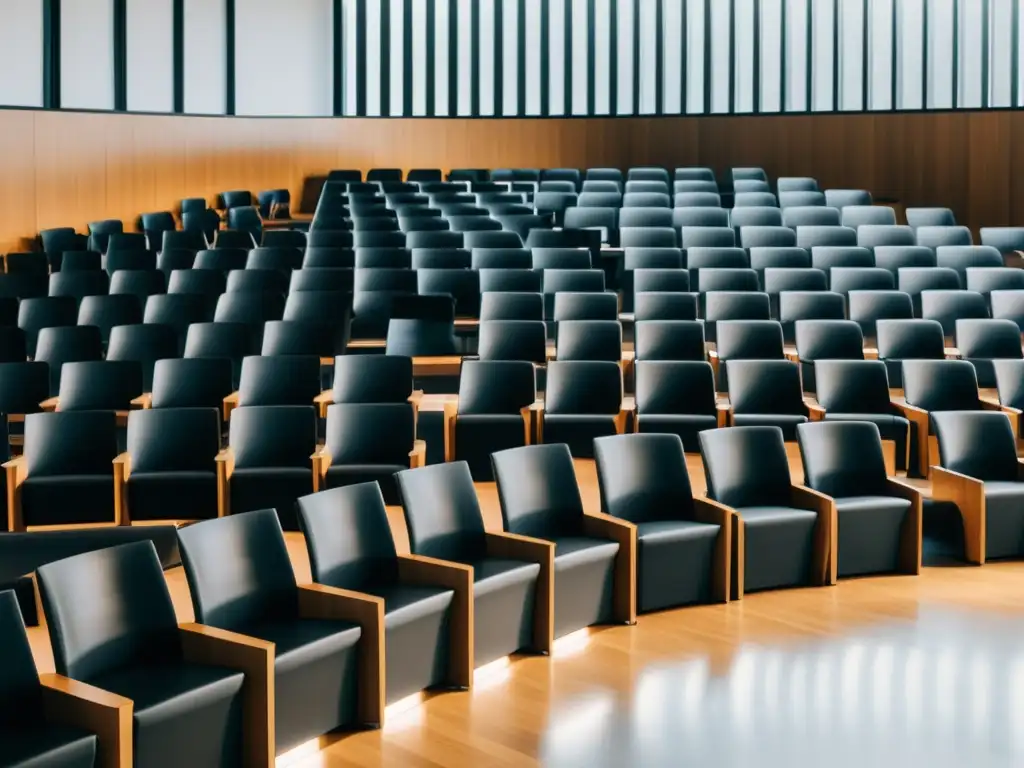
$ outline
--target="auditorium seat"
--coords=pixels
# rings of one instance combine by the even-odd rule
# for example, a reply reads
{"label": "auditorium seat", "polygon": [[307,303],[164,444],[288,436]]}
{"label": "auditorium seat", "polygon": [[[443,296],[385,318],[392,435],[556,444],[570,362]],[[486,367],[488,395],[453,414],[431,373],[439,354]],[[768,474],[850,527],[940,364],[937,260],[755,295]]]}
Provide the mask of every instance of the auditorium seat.
{"label": "auditorium seat", "polygon": [[[521,361],[543,366],[547,361],[547,331],[545,323],[539,320],[513,320],[487,320],[480,323],[478,335],[478,359],[486,361]],[[536,294],[507,294],[517,296],[533,296]]]}
{"label": "auditorium seat", "polygon": [[60,326],[62,327],[44,328],[39,331],[38,339],[33,360],[47,364],[49,370],[50,396],[56,396],[59,390],[63,365],[70,362],[99,361],[103,358],[102,340],[99,329],[94,326]]}
{"label": "auditorium seat", "polygon": [[698,432],[724,425],[716,406],[716,396],[713,372],[709,364],[703,361],[662,361],[640,360],[635,365],[635,396],[634,431],[638,433],[663,433],[676,435],[682,440],[685,451],[695,453],[699,451]]}
{"label": "auditorium seat", "polygon": [[502,292],[498,291],[482,293],[481,299],[480,322],[508,320],[543,320],[543,296],[539,293],[513,292]]}
{"label": "auditorium seat", "polygon": [[108,342],[111,330],[114,326],[140,324],[143,319],[140,299],[136,296],[129,294],[120,294],[116,295],[90,296],[83,298],[79,306],[77,322],[78,326],[94,326],[100,330],[101,340],[104,345]]}
{"label": "auditorium seat", "polygon": [[698,294],[667,290],[665,291],[638,291],[634,297],[634,322],[649,320],[696,320],[698,315]]}
{"label": "auditorium seat", "polygon": [[915,232],[916,244],[937,249],[942,246],[968,246],[973,245],[973,236],[969,228],[962,226],[918,226]]}
{"label": "auditorium seat", "polygon": [[916,239],[914,229],[909,226],[895,225],[862,225],[857,230],[857,240],[856,245],[864,248],[873,249],[880,246],[903,246],[920,245]]}
{"label": "auditorium seat", "polygon": [[107,361],[135,361],[141,366],[143,391],[150,391],[152,387],[153,370],[156,360],[178,357],[178,339],[173,327],[156,324],[118,325],[111,329],[106,356]]}
{"label": "auditorium seat", "polygon": [[768,320],[731,320],[719,322],[716,331],[717,340],[715,351],[709,353],[710,361],[715,370],[718,392],[729,393],[728,370],[726,363],[730,360],[784,360],[784,352],[782,328],[780,322]]}
{"label": "auditorium seat", "polygon": [[713,343],[717,341],[717,326],[719,322],[735,320],[771,320],[770,303],[768,294],[755,291],[714,290],[702,295],[704,300],[703,316],[706,340]]}
{"label": "auditorium seat", "polygon": [[908,225],[915,229],[927,226],[956,226],[955,214],[948,208],[936,207],[908,207],[905,212]]}
{"label": "auditorium seat", "polygon": [[903,389],[902,360],[945,360],[945,343],[941,326],[937,321],[916,319],[886,319],[877,321],[877,343],[879,360],[885,362],[890,388]]}
{"label": "auditorium seat", "polygon": [[702,361],[706,359],[704,324],[694,320],[639,320],[634,323],[634,358],[635,362],[646,361]]}
{"label": "auditorium seat", "polygon": [[786,360],[740,360],[727,361],[730,381],[729,399],[730,403],[728,422],[734,427],[755,426],[774,426],[781,429],[785,441],[794,441],[796,437],[796,426],[808,422],[808,410],[803,400],[800,382],[800,371],[796,363]]}
{"label": "auditorium seat", "polygon": [[980,388],[992,388],[996,386],[996,376],[993,363],[999,359],[1022,359],[1022,351],[1020,331],[1017,325],[1010,320],[988,319],[957,319],[955,329],[955,342],[961,359],[971,362],[974,366]]}
{"label": "auditorium seat", "polygon": [[612,434],[622,434],[625,430],[628,412],[622,409],[623,388],[621,367],[618,362],[600,361],[559,361],[548,364],[544,406],[538,413],[537,438],[539,443],[567,443],[576,458],[592,458],[593,437]]}

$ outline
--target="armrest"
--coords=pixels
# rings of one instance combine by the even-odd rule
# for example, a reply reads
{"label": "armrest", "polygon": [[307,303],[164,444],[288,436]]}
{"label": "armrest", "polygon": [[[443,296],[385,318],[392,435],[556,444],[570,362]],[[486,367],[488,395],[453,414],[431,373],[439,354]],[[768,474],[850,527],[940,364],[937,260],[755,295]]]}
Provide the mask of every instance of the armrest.
{"label": "armrest", "polygon": [[[733,589],[733,562],[736,557],[733,552],[733,543],[735,531],[742,525],[734,509],[706,497],[694,497],[694,519],[698,522],[719,525],[720,529],[716,543],[715,560],[712,567],[712,577],[713,593],[718,602],[728,602]],[[742,570],[739,578],[742,579]]]}
{"label": "armrest", "polygon": [[694,497],[694,519],[699,522],[720,525],[724,527],[730,525],[733,519],[737,517],[736,511],[732,508],[706,497]]}
{"label": "armrest", "polygon": [[449,623],[450,656],[449,660],[450,684],[460,688],[469,688],[472,682],[474,663],[474,572],[471,566],[418,555],[398,555],[399,580],[406,583],[422,585],[435,585],[454,590],[454,596]]}
{"label": "armrest", "polygon": [[234,467],[234,458],[232,450],[229,446],[223,449],[216,455],[215,462],[217,477],[218,503],[218,513],[221,518],[230,514],[230,480]]}
{"label": "armrest", "polygon": [[127,501],[126,484],[131,472],[131,458],[129,453],[123,452],[113,459],[114,499],[115,512],[119,525],[130,525],[131,521]]}
{"label": "armrest", "polygon": [[626,624],[635,624],[637,611],[637,532],[635,524],[603,513],[588,513],[583,515],[583,531],[585,535],[615,541],[619,546],[614,565],[614,577],[613,600],[616,619]]}
{"label": "armrest", "polygon": [[243,713],[245,737],[243,747],[247,765],[273,766],[276,750],[275,727],[275,647],[272,642],[196,623],[179,625],[179,632],[184,658],[190,662],[224,667],[244,672],[246,677],[243,689]]}
{"label": "armrest", "polygon": [[932,499],[938,501],[946,501],[954,503],[958,508],[963,519],[966,557],[969,562],[981,565],[985,563],[986,541],[986,516],[984,484],[981,480],[937,466],[931,466]]}
{"label": "armrest", "polygon": [[923,522],[923,494],[919,489],[894,478],[888,478],[886,485],[886,492],[895,497],[905,499],[911,502],[911,510],[904,524],[900,540],[900,567],[903,572],[916,575],[920,573],[922,556]]}
{"label": "armrest", "polygon": [[455,461],[456,451],[455,439],[456,435],[456,422],[458,414],[458,400],[452,400],[443,402],[443,412],[444,434],[445,443],[444,450],[445,462],[451,462]]}
{"label": "armrest", "polygon": [[810,402],[805,399],[804,404],[807,409],[810,421],[825,421],[826,409],[816,402]]}
{"label": "armrest", "polygon": [[616,433],[620,435],[625,434],[625,432],[631,410],[629,409],[620,408],[614,419]]}
{"label": "armrest", "polygon": [[152,393],[144,393],[131,400],[131,404],[134,408],[141,409],[150,409],[152,406]]}
{"label": "armrest", "polygon": [[223,419],[225,423],[229,422],[231,413],[235,408],[239,407],[240,395],[238,391],[236,391],[223,398],[222,408],[223,410]]}
{"label": "armrest", "polygon": [[893,398],[891,402],[892,406],[917,429],[918,439],[918,472],[921,477],[928,477],[929,465],[929,437],[930,431],[929,412],[907,403],[902,399]]}
{"label": "armrest", "polygon": [[333,459],[326,445],[321,445],[310,457],[312,464],[314,492],[318,491],[325,487],[325,482],[327,471],[330,467]]}
{"label": "armrest", "polygon": [[58,410],[59,406],[59,395],[45,399],[39,403],[40,409],[45,412],[54,412]]}
{"label": "armrest", "polygon": [[537,401],[530,407],[533,414],[533,422],[535,426],[535,436],[537,444],[544,444],[544,438],[545,403],[541,401]]}
{"label": "armrest", "polygon": [[535,650],[550,654],[554,639],[554,565],[555,545],[551,542],[506,532],[489,532],[484,535],[487,555],[491,557],[521,560],[537,563],[541,565],[536,587],[536,600],[534,610],[534,629],[533,638]]}
{"label": "armrest", "polygon": [[3,464],[6,475],[6,483],[8,530],[12,532],[23,531],[24,527],[21,504],[21,485],[28,476],[28,470],[26,458],[22,455],[8,461]]}
{"label": "armrest", "polygon": [[1007,406],[1003,406],[998,400],[986,397],[979,397],[980,409],[1005,413],[1010,421],[1015,439],[1019,439],[1020,435],[1019,430],[1019,424],[1022,411],[1018,409]]}
{"label": "armrest", "polygon": [[42,690],[42,706],[48,720],[68,726],[76,727],[95,733],[98,741],[98,756],[97,765],[103,768],[130,768],[133,764],[133,702],[129,699],[60,675],[49,673],[40,675],[40,682]]}
{"label": "armrest", "polygon": [[409,454],[409,464],[411,469],[419,468],[425,466],[426,462],[426,442],[422,440],[415,440],[413,449]]}
{"label": "armrest", "polygon": [[795,507],[816,512],[818,516],[818,522],[815,531],[814,556],[814,571],[819,584],[824,585],[834,585],[837,580],[837,570],[838,526],[836,506],[833,498],[824,494],[804,486],[792,485],[791,490],[792,503]]}
{"label": "armrest", "polygon": [[732,412],[730,405],[725,403],[716,403],[716,408],[717,424],[719,428],[727,427],[730,422]]}
{"label": "armrest", "polygon": [[408,401],[413,407],[414,422],[418,419],[418,415],[421,403],[424,393],[422,390],[413,390],[408,399]]}
{"label": "armrest", "polygon": [[322,392],[313,399],[313,404],[318,407],[318,412],[321,418],[326,418],[328,408],[333,402],[333,389],[329,389]]}
{"label": "armrest", "polygon": [[385,701],[385,647],[384,598],[318,584],[298,586],[298,601],[299,613],[302,618],[353,622],[361,627],[358,688],[360,719],[364,724],[383,725]]}

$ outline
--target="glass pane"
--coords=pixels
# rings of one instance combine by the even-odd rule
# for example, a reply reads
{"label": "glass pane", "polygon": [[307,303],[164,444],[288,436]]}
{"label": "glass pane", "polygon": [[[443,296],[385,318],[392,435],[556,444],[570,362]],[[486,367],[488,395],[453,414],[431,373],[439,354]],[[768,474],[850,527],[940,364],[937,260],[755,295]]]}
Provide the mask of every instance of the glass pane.
{"label": "glass pane", "polygon": [[896,0],[871,0],[869,8],[870,16],[869,37],[869,110],[889,110],[893,108],[892,97],[892,82],[894,58],[893,45],[893,4]]}
{"label": "glass pane", "polygon": [[684,75],[687,82],[687,96],[686,113],[702,113],[704,109],[704,0],[684,0],[687,4],[687,35],[686,68]]}
{"label": "glass pane", "polygon": [[586,115],[588,107],[587,101],[588,35],[587,0],[572,0],[572,43],[573,70],[572,84],[573,88],[572,99],[572,114],[577,115]]}
{"label": "glass pane", "polygon": [[541,111],[540,84],[541,27],[540,18],[541,11],[540,0],[521,0],[526,3],[525,11],[526,59],[525,66],[526,88],[526,101],[525,110],[527,115],[540,115]]}
{"label": "glass pane", "polygon": [[[169,0],[136,0],[126,5],[126,33],[127,109],[133,111],[172,112],[174,108],[173,23],[173,3]],[[302,103],[291,102],[292,109],[298,106],[305,110],[294,114],[322,114],[305,111],[323,106],[315,99],[316,85],[322,82],[321,72],[310,72],[309,63],[314,60],[321,67],[318,46],[314,44],[303,50],[294,64],[305,74],[311,74],[313,84],[304,91],[315,94],[311,101]],[[4,24],[0,24],[0,64],[3,65],[4,29],[13,22],[17,29],[19,18],[10,19],[11,11],[5,8]],[[21,8],[34,9],[38,3],[13,3],[15,16],[25,13]],[[31,74],[30,58],[17,65],[18,74]],[[295,44],[296,24],[289,28],[285,43]],[[261,4],[256,4],[260,10],[272,14],[274,9]],[[309,17],[316,18],[317,6],[311,3]],[[0,66],[0,101],[2,101],[3,70]],[[286,76],[280,72],[273,72],[274,79],[279,82]],[[302,14],[298,14],[296,21],[300,30],[303,24]],[[251,14],[266,23],[265,13]],[[263,34],[263,44],[271,43],[267,34]],[[330,59],[328,54],[326,75],[329,76]],[[240,25],[243,19],[241,13],[237,18]],[[239,44],[247,38],[238,36]],[[30,34],[28,42],[36,38]],[[322,19],[315,22],[322,25]],[[238,70],[240,78],[243,70]]]}
{"label": "glass pane", "polygon": [[683,15],[681,2],[668,2],[664,4],[663,17],[664,81],[663,109],[666,114],[677,114],[682,111],[683,45],[685,41],[682,28]]}
{"label": "glass pane", "polygon": [[954,0],[928,0],[929,4],[929,90],[927,107],[934,109],[947,109],[953,107],[953,61],[952,56],[954,33]]}
{"label": "glass pane", "polygon": [[835,26],[836,20],[832,3],[815,2],[813,17],[813,55],[812,110],[817,111],[834,111],[837,107],[835,98],[836,80],[837,75],[834,64],[835,48]]}
{"label": "glass pane", "polygon": [[65,0],[62,4],[60,41],[61,49],[61,102],[63,107],[72,108],[109,110],[114,108],[113,66],[113,0]]}
{"label": "glass pane", "polygon": [[405,21],[403,4],[402,0],[387,0],[390,4],[390,61],[388,65],[390,81],[390,115],[395,116],[403,116],[404,102],[404,67],[405,63],[404,36]]}
{"label": "glass pane", "polygon": [[960,70],[958,106],[964,108],[980,108],[982,104],[982,59],[988,54],[983,48],[983,17],[981,0],[969,0],[961,5],[960,34]]}
{"label": "glass pane", "polygon": [[840,110],[861,110],[864,105],[864,90],[866,86],[864,82],[864,8],[862,0],[841,0],[840,15]]}
{"label": "glass pane", "polygon": [[1012,7],[1014,0],[991,0],[991,21],[990,30],[991,52],[991,62],[989,70],[990,84],[989,90],[991,107],[1007,107],[1011,105],[1012,27]]}
{"label": "glass pane", "polygon": [[472,69],[475,64],[472,60],[472,15],[474,11],[473,0],[457,0],[458,48],[458,95],[457,114],[462,115],[471,115],[472,101]]}
{"label": "glass pane", "polygon": [[380,13],[382,0],[365,0],[366,4],[366,51],[360,51],[358,55],[366,74],[366,115],[371,116],[381,116],[381,69],[380,52],[381,36]]}
{"label": "glass pane", "polygon": [[754,61],[755,33],[754,16],[755,0],[736,0],[736,22],[735,26],[736,42],[735,47],[736,59],[734,67],[735,89],[735,111],[741,113],[754,111]]}
{"label": "glass pane", "polygon": [[730,51],[731,21],[729,4],[724,2],[711,2],[711,25],[711,112],[724,113],[729,112],[729,95],[732,73],[730,65]]}
{"label": "glass pane", "polygon": [[566,62],[565,37],[565,5],[563,0],[554,0],[550,4],[549,30],[550,34],[549,49],[549,114],[554,115],[562,115],[566,114],[565,105],[565,66]]}
{"label": "glass pane", "polygon": [[495,63],[494,28],[495,0],[477,0],[477,5],[480,15],[479,65],[480,69],[480,114],[493,116],[495,112],[494,97],[494,79]]}
{"label": "glass pane", "polygon": [[[426,0],[413,0],[412,12],[413,34],[413,115],[422,116],[426,114],[427,79],[426,42]],[[355,78],[349,72],[348,78]]]}
{"label": "glass pane", "polygon": [[434,64],[436,116],[447,116],[452,114],[451,107],[449,103],[449,84],[448,80],[449,66],[449,15],[450,9],[449,0],[435,0],[436,15],[435,36],[435,59]]}
{"label": "glass pane", "polygon": [[781,108],[781,49],[782,0],[761,0],[761,14],[760,67],[761,85],[760,104],[762,112],[778,112]]}
{"label": "glass pane", "polygon": [[[614,113],[622,115],[633,114],[633,72],[634,29],[633,4],[637,0],[619,0],[618,4],[617,89],[617,104],[612,106]],[[599,76],[597,81],[599,85],[607,80]],[[598,41],[598,49],[605,47]],[[600,13],[597,18],[602,18]],[[611,53],[616,56],[616,51]],[[603,111],[598,107],[598,112]]]}
{"label": "glass pane", "polygon": [[21,0],[4,8],[4,21],[0,26],[0,104],[16,106],[41,107],[43,90],[43,42],[42,38],[43,20],[43,0]]}
{"label": "glass pane", "polygon": [[506,0],[503,4],[503,96],[502,115],[515,115],[518,107],[518,4],[523,0]]}
{"label": "glass pane", "polygon": [[808,112],[807,95],[807,82],[808,26],[809,0],[787,0],[786,12],[786,98],[785,111]]}
{"label": "glass pane", "polygon": [[898,20],[899,36],[897,56],[899,69],[898,105],[899,109],[923,109],[922,93],[923,89],[924,23],[924,4],[927,0],[901,0],[898,4]]}
{"label": "glass pane", "polygon": [[644,2],[640,0],[639,59],[640,83],[639,106],[640,114],[652,114],[656,113],[657,57],[658,33],[657,24],[657,2]]}

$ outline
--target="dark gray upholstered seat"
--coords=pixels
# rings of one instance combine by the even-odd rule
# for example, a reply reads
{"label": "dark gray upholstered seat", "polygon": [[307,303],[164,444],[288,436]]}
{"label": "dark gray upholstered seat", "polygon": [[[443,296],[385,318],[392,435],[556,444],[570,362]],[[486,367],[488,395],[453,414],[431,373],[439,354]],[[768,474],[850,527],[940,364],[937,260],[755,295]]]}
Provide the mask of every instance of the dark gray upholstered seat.
{"label": "dark gray upholstered seat", "polygon": [[686,452],[699,452],[698,432],[718,426],[714,378],[711,366],[705,361],[639,361],[635,366],[636,384],[635,431],[642,433],[665,433],[677,435],[681,439]]}
{"label": "dark gray upholstered seat", "polygon": [[785,440],[791,441],[796,439],[796,426],[808,420],[807,409],[804,404],[800,382],[799,367],[795,363],[784,360],[734,360],[726,363],[730,370],[731,387],[730,391],[731,419],[733,426],[777,426],[782,430]]}
{"label": "dark gray upholstered seat", "polygon": [[622,378],[619,363],[604,361],[557,361],[549,364],[547,373],[544,410],[540,435],[544,443],[567,443],[574,456],[581,458],[592,458],[593,438],[617,433],[622,401]]}

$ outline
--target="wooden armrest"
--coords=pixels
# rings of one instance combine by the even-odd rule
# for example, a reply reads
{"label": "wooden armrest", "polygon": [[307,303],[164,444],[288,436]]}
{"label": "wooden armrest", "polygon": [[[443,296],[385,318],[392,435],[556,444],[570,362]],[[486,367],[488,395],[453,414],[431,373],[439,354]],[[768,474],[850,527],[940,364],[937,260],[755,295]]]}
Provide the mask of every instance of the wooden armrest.
{"label": "wooden armrest", "polygon": [[732,411],[730,405],[726,403],[716,403],[717,426],[720,428],[726,427],[730,423]]}
{"label": "wooden armrest", "polygon": [[534,415],[533,404],[520,409],[520,414],[523,419],[524,425],[524,445],[530,445],[534,443],[533,436],[534,431],[533,428]]}
{"label": "wooden armrest", "polygon": [[246,677],[243,689],[243,714],[245,738],[243,744],[245,762],[249,765],[273,766],[276,750],[275,727],[275,645],[271,642],[225,630],[195,623],[179,625],[179,632],[184,659],[189,662],[223,667],[244,672]]}
{"label": "wooden armrest", "polygon": [[6,476],[7,530],[13,532],[21,531],[25,529],[22,512],[21,501],[21,486],[29,474],[26,457],[22,455],[8,461],[3,464]]}
{"label": "wooden armrest", "polygon": [[131,472],[131,455],[124,451],[113,459],[114,502],[117,525],[130,525],[131,523],[127,500],[126,484]]}
{"label": "wooden armrest", "polygon": [[456,436],[456,424],[458,412],[458,400],[446,401],[443,404],[444,441],[445,440],[444,448],[445,462],[455,462],[456,450],[455,440]]}
{"label": "wooden armrest", "polygon": [[419,468],[425,466],[426,462],[426,442],[423,440],[415,440],[413,449],[409,454],[409,465],[411,469]]}
{"label": "wooden armrest", "polygon": [[322,392],[313,399],[313,404],[317,407],[320,418],[326,418],[328,408],[333,402],[333,389],[329,389]]}
{"label": "wooden armrest", "polygon": [[230,480],[234,467],[234,458],[232,449],[228,447],[223,449],[216,455],[215,462],[217,477],[218,503],[218,514],[221,518],[230,514]]}
{"label": "wooden armrest", "polygon": [[225,423],[229,421],[231,412],[236,408],[239,407],[240,395],[238,391],[235,391],[223,398],[222,408],[223,410],[223,419]]}
{"label": "wooden armrest", "polygon": [[694,497],[694,517],[695,521],[724,526],[729,526],[737,515],[734,509],[714,500],[704,497]]}
{"label": "wooden armrest", "polygon": [[1020,440],[1020,435],[1019,429],[1022,410],[1003,405],[996,399],[988,397],[980,397],[979,400],[982,410],[998,411],[1006,414],[1010,422],[1015,439]]}
{"label": "wooden armrest", "polygon": [[791,490],[792,503],[795,507],[817,512],[818,520],[815,531],[814,556],[814,572],[817,583],[824,585],[834,585],[837,580],[837,570],[838,526],[836,505],[833,498],[805,486],[792,485]]}
{"label": "wooden armrest", "polygon": [[141,409],[150,409],[152,406],[152,393],[144,393],[131,400],[131,404],[134,408]]}
{"label": "wooden armrest", "polygon": [[536,586],[536,597],[534,611],[533,645],[538,652],[550,654],[554,639],[554,566],[555,544],[548,541],[506,532],[489,532],[484,535],[487,555],[491,557],[535,562],[541,565]]}
{"label": "wooden armrest", "polygon": [[39,403],[40,409],[45,412],[54,412],[58,410],[59,406],[59,396],[55,396],[46,399]]}
{"label": "wooden armrest", "polygon": [[48,673],[40,675],[43,711],[49,721],[95,733],[98,741],[97,767],[105,768],[130,768],[133,764],[133,701],[127,698],[57,674]]}
{"label": "wooden armrest", "polygon": [[472,682],[474,663],[474,572],[471,566],[418,555],[398,555],[398,570],[399,580],[405,583],[446,587],[455,592],[449,622],[449,632],[450,650],[449,665],[450,685],[461,688],[469,688]]}
{"label": "wooden armrest", "polygon": [[893,398],[891,402],[892,406],[917,429],[918,465],[918,472],[921,477],[928,477],[930,462],[930,452],[929,441],[930,429],[929,412],[907,403],[904,399]]}
{"label": "wooden armrest", "polygon": [[901,572],[915,575],[920,573],[922,556],[923,524],[923,495],[920,489],[894,478],[888,478],[886,485],[886,490],[889,495],[911,501],[911,509],[901,531],[899,560]]}
{"label": "wooden armrest", "polygon": [[629,409],[620,408],[619,412],[615,415],[615,427],[616,433],[620,435],[625,434],[626,428],[631,410]]}
{"label": "wooden armrest", "polygon": [[717,537],[714,561],[712,568],[712,590],[716,600],[720,602],[728,602],[732,593],[733,565],[734,556],[733,549],[734,530],[739,526],[738,516],[734,509],[705,497],[694,497],[694,519],[698,522],[719,525],[720,529]]}
{"label": "wooden armrest", "polygon": [[804,404],[807,409],[810,421],[825,421],[826,411],[821,405],[816,402],[810,402],[805,399]]}
{"label": "wooden armrest", "polygon": [[954,503],[958,507],[963,520],[966,558],[969,562],[981,565],[985,563],[986,547],[986,514],[984,484],[981,480],[937,466],[931,466],[932,499],[936,501],[946,501]]}
{"label": "wooden armrest", "polygon": [[537,444],[544,444],[544,431],[545,405],[543,401],[537,401],[530,407],[533,415],[534,433]]}
{"label": "wooden armrest", "polygon": [[312,463],[313,479],[313,489],[315,493],[326,487],[326,478],[327,472],[332,463],[333,457],[325,445],[321,445],[310,457]]}
{"label": "wooden armrest", "polygon": [[359,667],[359,718],[365,724],[378,726],[383,724],[385,701],[385,647],[384,598],[318,584],[298,586],[298,601],[299,613],[302,618],[350,622],[358,624],[361,628]]}
{"label": "wooden armrest", "polygon": [[588,513],[583,516],[583,531],[586,536],[611,540],[617,542],[619,546],[614,565],[614,575],[613,598],[615,619],[626,624],[635,624],[637,612],[637,532],[635,524],[603,513]]}

